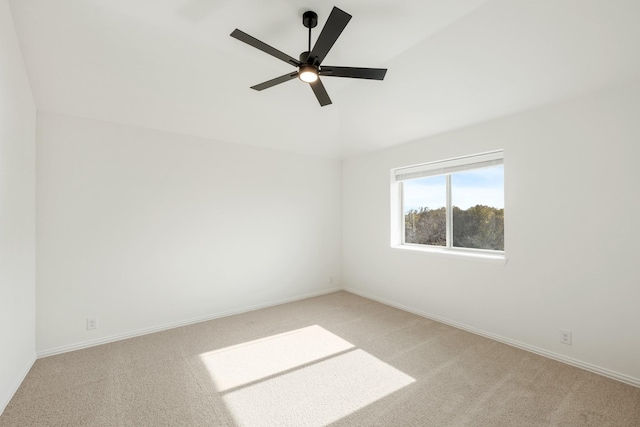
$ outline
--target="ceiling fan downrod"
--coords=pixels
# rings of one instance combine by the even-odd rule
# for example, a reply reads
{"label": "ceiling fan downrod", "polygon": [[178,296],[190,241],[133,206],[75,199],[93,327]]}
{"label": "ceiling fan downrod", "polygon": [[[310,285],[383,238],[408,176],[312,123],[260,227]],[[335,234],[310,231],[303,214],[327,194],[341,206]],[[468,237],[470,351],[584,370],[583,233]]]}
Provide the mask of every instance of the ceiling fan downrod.
{"label": "ceiling fan downrod", "polygon": [[302,14],[302,24],[309,29],[309,46],[308,51],[311,52],[311,29],[316,27],[318,24],[318,14],[310,10],[308,10]]}
{"label": "ceiling fan downrod", "polygon": [[311,52],[311,30],[317,26],[318,18],[317,14],[312,11],[306,11],[303,15],[303,24],[308,30],[308,44],[307,57],[304,61],[302,58],[302,53],[300,60],[305,63],[308,58],[308,53]]}

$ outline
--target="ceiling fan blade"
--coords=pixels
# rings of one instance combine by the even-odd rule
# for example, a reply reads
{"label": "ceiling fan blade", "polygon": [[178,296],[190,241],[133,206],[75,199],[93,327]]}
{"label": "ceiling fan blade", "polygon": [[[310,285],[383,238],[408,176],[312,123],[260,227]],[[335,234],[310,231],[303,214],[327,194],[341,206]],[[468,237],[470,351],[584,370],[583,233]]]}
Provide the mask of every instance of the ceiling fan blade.
{"label": "ceiling fan blade", "polygon": [[372,68],[346,67],[322,66],[319,75],[324,76],[356,78],[364,79],[383,80],[388,69]]}
{"label": "ceiling fan blade", "polygon": [[311,58],[316,57],[315,61],[316,65],[321,64],[322,61],[326,56],[348,23],[352,16],[334,6],[309,56]]}
{"label": "ceiling fan blade", "polygon": [[230,35],[235,38],[241,41],[266,53],[292,65],[297,67],[301,65],[300,61],[299,61],[292,57],[247,34],[236,28]]}
{"label": "ceiling fan blade", "polygon": [[253,86],[250,88],[257,91],[261,91],[274,86],[285,82],[298,77],[298,71],[293,73],[289,73],[284,75],[262,83]]}
{"label": "ceiling fan blade", "polygon": [[325,106],[331,104],[332,104],[331,100],[324,86],[319,78],[315,82],[309,83],[321,106]]}

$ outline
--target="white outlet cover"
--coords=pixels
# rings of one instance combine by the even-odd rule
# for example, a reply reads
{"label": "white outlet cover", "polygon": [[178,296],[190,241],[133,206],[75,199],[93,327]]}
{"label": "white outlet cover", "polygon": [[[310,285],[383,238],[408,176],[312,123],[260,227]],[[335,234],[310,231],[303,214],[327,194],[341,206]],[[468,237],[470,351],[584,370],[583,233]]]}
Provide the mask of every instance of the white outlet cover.
{"label": "white outlet cover", "polygon": [[560,333],[560,342],[564,344],[571,345],[572,343],[572,335],[571,331],[565,330],[561,330]]}
{"label": "white outlet cover", "polygon": [[97,329],[97,318],[87,318],[87,330],[90,330]]}

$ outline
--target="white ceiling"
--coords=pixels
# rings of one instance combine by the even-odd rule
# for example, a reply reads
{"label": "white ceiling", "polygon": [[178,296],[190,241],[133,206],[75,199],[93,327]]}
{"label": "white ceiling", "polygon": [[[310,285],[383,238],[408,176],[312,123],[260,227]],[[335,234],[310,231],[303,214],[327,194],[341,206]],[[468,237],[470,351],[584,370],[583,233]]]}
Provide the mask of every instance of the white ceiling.
{"label": "white ceiling", "polygon": [[332,2],[286,0],[11,0],[11,7],[38,109],[212,139],[337,158],[344,158],[554,102],[567,97],[632,80],[640,74],[640,0],[382,0],[343,0],[334,4],[354,16],[323,63],[327,65],[385,67],[389,69],[384,82],[336,78],[322,79],[334,103],[321,109],[310,88],[297,79],[258,93],[248,87],[296,69],[228,36],[236,27],[296,58],[306,48],[307,32],[300,21],[303,11],[314,10],[319,14],[319,25],[314,32],[314,41],[333,6]]}

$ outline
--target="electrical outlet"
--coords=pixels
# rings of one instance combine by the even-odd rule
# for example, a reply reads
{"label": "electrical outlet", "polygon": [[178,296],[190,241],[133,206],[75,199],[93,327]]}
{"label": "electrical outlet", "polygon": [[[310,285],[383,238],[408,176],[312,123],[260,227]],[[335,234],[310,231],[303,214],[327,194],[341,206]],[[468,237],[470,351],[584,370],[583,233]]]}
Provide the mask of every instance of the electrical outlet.
{"label": "electrical outlet", "polygon": [[560,333],[560,342],[564,344],[571,345],[572,343],[572,335],[571,331],[565,330],[561,330]]}
{"label": "electrical outlet", "polygon": [[97,318],[93,317],[89,317],[91,318],[87,318],[87,330],[90,330],[97,329],[98,325],[97,324]]}

